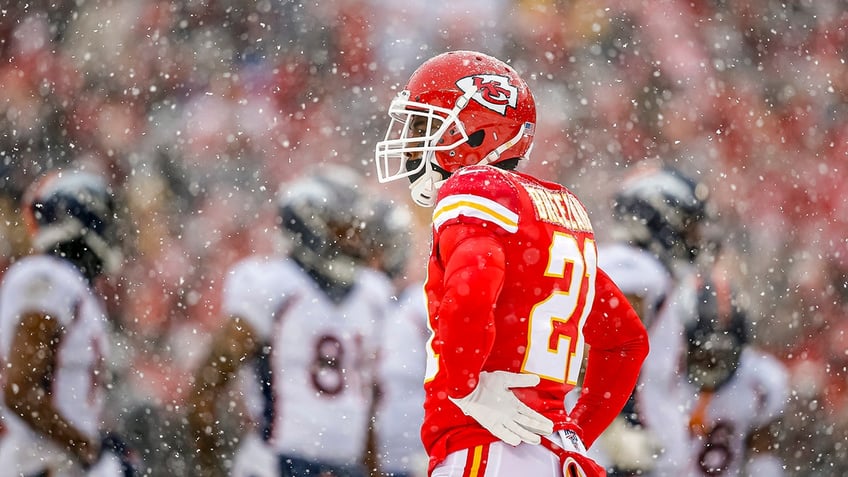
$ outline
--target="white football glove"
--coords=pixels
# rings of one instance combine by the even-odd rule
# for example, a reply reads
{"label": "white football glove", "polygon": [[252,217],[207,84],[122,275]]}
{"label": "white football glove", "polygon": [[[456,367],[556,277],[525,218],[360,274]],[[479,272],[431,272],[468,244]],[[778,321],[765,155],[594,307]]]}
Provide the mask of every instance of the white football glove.
{"label": "white football glove", "polygon": [[461,409],[464,414],[471,417],[496,437],[514,447],[522,442],[539,445],[542,435],[550,435],[553,431],[553,422],[549,419],[527,406],[514,395],[510,388],[533,387],[540,382],[539,376],[531,374],[521,374],[502,371],[480,372],[478,386],[468,395],[461,399],[448,398]]}

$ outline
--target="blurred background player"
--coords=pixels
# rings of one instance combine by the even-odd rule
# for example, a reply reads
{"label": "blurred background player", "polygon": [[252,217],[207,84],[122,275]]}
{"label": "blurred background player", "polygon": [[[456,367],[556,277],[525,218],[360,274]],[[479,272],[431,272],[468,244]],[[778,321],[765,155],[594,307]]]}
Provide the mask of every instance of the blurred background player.
{"label": "blurred background player", "polygon": [[397,204],[394,200],[383,197],[377,197],[372,200],[363,225],[363,235],[370,265],[374,268],[387,276],[397,288],[402,289],[409,285],[407,272],[414,245],[413,240],[414,219],[410,211],[405,205]]}
{"label": "blurred background player", "polygon": [[36,253],[14,263],[5,274],[0,291],[0,349],[5,363],[2,413],[8,429],[0,450],[0,468],[5,475],[42,476],[123,476],[132,470],[124,466],[114,453],[104,453],[109,442],[100,438],[105,433],[104,410],[108,379],[109,323],[103,302],[94,288],[94,281],[104,273],[114,273],[121,264],[113,192],[100,176],[85,171],[66,170],[47,173],[30,187],[24,198],[23,211]]}
{"label": "blurred background player", "polygon": [[379,389],[375,415],[375,435],[380,474],[389,477],[422,477],[426,475],[427,459],[420,437],[420,429],[424,413],[423,409],[424,395],[423,384],[426,362],[425,346],[430,334],[427,325],[426,306],[422,282],[415,280],[409,283],[406,273],[413,245],[413,216],[405,207],[383,198],[374,204],[373,213],[365,229],[374,266],[392,280],[398,295],[382,331],[383,340],[378,370]]}
{"label": "blurred background player", "polygon": [[363,463],[371,415],[379,334],[393,291],[386,277],[363,265],[368,261],[362,229],[367,200],[358,174],[346,167],[325,165],[312,174],[282,185],[279,191],[279,210],[282,229],[289,246],[286,257],[251,257],[237,264],[227,275],[222,306],[226,320],[213,340],[206,360],[197,371],[189,406],[189,421],[195,435],[201,475],[224,475],[225,432],[219,427],[222,412],[240,391],[228,386],[241,371],[249,371],[248,386],[242,387],[255,426],[243,436],[232,466],[232,476],[271,476],[332,475],[338,477],[365,475]]}
{"label": "blurred background player", "polygon": [[[624,293],[643,321],[650,335],[651,349],[644,365],[640,382],[621,414],[613,422],[590,453],[606,465],[611,476],[648,475],[655,470],[660,475],[670,475],[680,471],[683,464],[677,457],[685,451],[684,415],[676,409],[656,406],[648,396],[660,397],[672,391],[660,386],[670,381],[665,377],[680,374],[676,366],[681,358],[672,354],[682,352],[676,345],[683,337],[681,307],[691,306],[695,283],[695,261],[702,246],[701,234],[708,207],[708,188],[675,168],[657,163],[644,163],[627,176],[614,198],[614,242],[599,246],[599,263]],[[652,413],[647,419],[666,423],[658,428],[675,437],[666,440],[671,449],[660,448],[657,439],[644,424],[646,409]],[[653,369],[664,378],[647,384],[645,368]]]}
{"label": "blurred background player", "polygon": [[381,474],[390,477],[422,477],[427,475],[428,459],[421,440],[420,431],[424,416],[424,390],[423,386],[426,364],[426,343],[431,335],[427,326],[426,303],[422,283],[407,286],[400,295],[393,311],[384,326],[379,373],[380,391],[375,426]]}
{"label": "blurred background player", "polygon": [[[652,347],[636,389],[626,408],[600,439],[600,444],[589,453],[608,465],[610,476],[655,475],[739,475],[746,459],[750,456],[752,475],[782,475],[781,465],[771,451],[770,433],[759,430],[768,427],[786,402],[786,378],[779,362],[748,346],[747,322],[736,295],[729,288],[725,275],[719,275],[715,264],[722,249],[719,239],[710,241],[704,236],[711,215],[707,187],[674,168],[650,165],[639,169],[626,179],[615,197],[618,242],[599,249],[599,261],[641,313],[649,332]],[[741,355],[747,355],[743,366]]]}
{"label": "blurred background player", "polygon": [[[487,55],[469,51],[456,51],[434,56],[418,68],[389,108],[391,122],[384,140],[376,145],[376,166],[381,183],[407,177],[415,204],[434,208],[432,245],[426,285],[430,325],[434,334],[429,342],[425,384],[425,415],[421,435],[430,459],[430,476],[439,477],[474,475],[602,475],[604,471],[585,456],[582,441],[590,445],[622,408],[633,388],[648,346],[644,327],[617,287],[598,267],[594,235],[586,210],[574,195],[562,186],[513,171],[532,146],[536,118],[535,101],[525,82],[509,65]],[[564,409],[564,397],[576,383],[581,370],[584,344],[590,344],[584,392],[570,415]]]}
{"label": "blurred background player", "polygon": [[[784,464],[775,452],[777,440],[775,428],[789,397],[788,374],[783,364],[774,357],[751,343],[747,313],[727,274],[715,266],[699,280],[696,317],[685,323],[686,346],[684,362],[685,378],[678,381],[682,389],[682,406],[688,417],[689,441],[688,468],[685,475],[702,476],[784,476]],[[679,402],[667,401],[654,404],[658,406],[681,406]],[[665,433],[657,432],[662,440]]]}

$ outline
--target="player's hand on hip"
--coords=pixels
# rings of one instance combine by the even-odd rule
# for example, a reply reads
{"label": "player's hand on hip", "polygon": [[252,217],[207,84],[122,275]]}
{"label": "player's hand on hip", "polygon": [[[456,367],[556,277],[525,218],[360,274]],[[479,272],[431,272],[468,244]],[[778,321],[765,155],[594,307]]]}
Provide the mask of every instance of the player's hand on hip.
{"label": "player's hand on hip", "polygon": [[502,371],[480,372],[478,386],[465,397],[457,399],[449,398],[466,415],[471,417],[500,440],[514,446],[523,442],[538,444],[543,436],[553,433],[553,422],[520,401],[511,390],[512,388],[533,387],[540,383],[539,376],[531,374],[521,374]]}

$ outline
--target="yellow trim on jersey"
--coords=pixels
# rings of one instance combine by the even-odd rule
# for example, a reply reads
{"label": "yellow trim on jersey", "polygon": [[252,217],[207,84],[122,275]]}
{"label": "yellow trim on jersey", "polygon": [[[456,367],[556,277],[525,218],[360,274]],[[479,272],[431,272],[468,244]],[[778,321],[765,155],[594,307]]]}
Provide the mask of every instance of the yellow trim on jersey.
{"label": "yellow trim on jersey", "polygon": [[461,215],[480,219],[494,224],[511,233],[515,233],[518,228],[518,214],[498,203],[493,200],[470,194],[448,196],[437,204],[433,214],[433,224],[437,231],[444,223]]}

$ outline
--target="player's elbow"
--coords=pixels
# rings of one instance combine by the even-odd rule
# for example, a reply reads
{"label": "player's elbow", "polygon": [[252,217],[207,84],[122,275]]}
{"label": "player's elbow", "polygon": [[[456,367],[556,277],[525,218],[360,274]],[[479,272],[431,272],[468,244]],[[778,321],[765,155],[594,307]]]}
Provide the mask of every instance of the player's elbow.
{"label": "player's elbow", "polygon": [[650,350],[650,343],[647,331],[642,327],[637,336],[635,345],[637,349],[636,354],[636,358],[640,363],[644,362],[648,355]]}
{"label": "player's elbow", "polygon": [[4,385],[3,394],[3,398],[4,404],[8,409],[16,410],[19,405],[18,401],[18,397],[20,393],[20,388],[17,384],[10,381],[7,381]]}
{"label": "player's elbow", "polygon": [[640,363],[644,362],[650,350],[649,336],[646,328],[635,312],[631,309],[622,319],[620,326],[620,330],[628,336],[625,346],[627,350],[627,354]]}
{"label": "player's elbow", "polygon": [[11,411],[25,421],[29,421],[33,413],[31,408],[35,405],[39,404],[39,401],[43,401],[49,398],[44,391],[12,379],[8,379],[4,386],[3,399],[6,406]]}
{"label": "player's elbow", "polygon": [[627,354],[631,356],[641,364],[646,359],[650,349],[649,337],[646,328],[642,325],[641,321],[636,320],[633,326],[627,328],[630,338],[628,339],[626,344]]}

